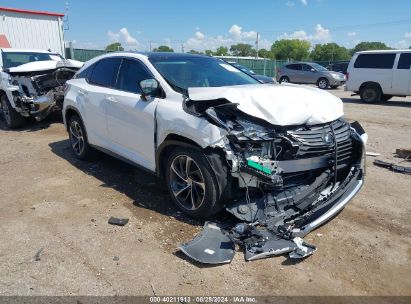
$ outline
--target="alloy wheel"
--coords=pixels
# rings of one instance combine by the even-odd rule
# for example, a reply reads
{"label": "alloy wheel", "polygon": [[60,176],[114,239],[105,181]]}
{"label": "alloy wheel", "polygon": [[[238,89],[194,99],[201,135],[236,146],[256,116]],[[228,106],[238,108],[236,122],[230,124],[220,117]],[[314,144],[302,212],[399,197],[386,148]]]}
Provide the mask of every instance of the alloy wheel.
{"label": "alloy wheel", "polygon": [[84,139],[84,135],[82,129],[80,125],[77,121],[72,121],[71,125],[70,126],[70,139],[72,147],[74,151],[77,155],[81,155],[84,149],[84,143],[85,145]]}
{"label": "alloy wheel", "polygon": [[197,163],[191,158],[185,155],[177,155],[171,163],[170,172],[170,186],[173,194],[178,203],[185,209],[190,210],[197,210],[203,204],[205,195],[205,183],[203,175]]}
{"label": "alloy wheel", "polygon": [[327,81],[323,79],[319,81],[318,86],[322,89],[326,89],[328,85]]}

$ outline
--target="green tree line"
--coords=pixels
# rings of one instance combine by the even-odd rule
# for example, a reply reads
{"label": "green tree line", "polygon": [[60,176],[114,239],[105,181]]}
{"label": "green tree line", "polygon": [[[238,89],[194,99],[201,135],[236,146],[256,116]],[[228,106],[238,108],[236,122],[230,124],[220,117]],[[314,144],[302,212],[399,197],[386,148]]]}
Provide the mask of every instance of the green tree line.
{"label": "green tree line", "polygon": [[[336,61],[349,60],[355,52],[369,50],[386,50],[393,49],[381,42],[359,42],[354,48],[350,49],[335,43],[330,43],[311,45],[310,41],[295,39],[282,39],[274,42],[268,50],[263,48],[258,50],[258,56],[264,58],[282,60],[292,60],[297,61],[302,60],[325,61]],[[222,46],[218,47],[215,51],[206,49],[203,53],[195,50],[190,50],[189,53],[196,54],[203,54],[211,56],[228,56],[255,57],[257,52],[252,45],[244,43],[239,43],[228,47]],[[162,45],[152,50],[155,52],[175,52],[172,48]],[[106,46],[106,50],[124,50],[120,43],[117,43]]]}

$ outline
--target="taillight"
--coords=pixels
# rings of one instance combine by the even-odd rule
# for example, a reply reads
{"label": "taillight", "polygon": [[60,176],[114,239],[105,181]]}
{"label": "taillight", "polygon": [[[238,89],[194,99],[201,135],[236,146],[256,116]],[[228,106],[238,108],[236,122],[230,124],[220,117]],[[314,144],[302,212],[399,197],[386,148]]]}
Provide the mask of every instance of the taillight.
{"label": "taillight", "polygon": [[63,90],[65,94],[66,93],[69,87],[69,85],[65,83],[63,86]]}

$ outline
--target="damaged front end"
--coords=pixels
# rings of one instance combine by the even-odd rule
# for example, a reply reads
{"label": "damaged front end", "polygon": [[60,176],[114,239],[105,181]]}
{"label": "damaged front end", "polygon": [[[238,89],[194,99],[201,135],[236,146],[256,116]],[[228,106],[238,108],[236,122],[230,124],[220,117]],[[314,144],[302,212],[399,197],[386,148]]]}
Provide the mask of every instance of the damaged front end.
{"label": "damaged front end", "polygon": [[[251,116],[239,110],[237,105],[223,99],[199,103],[188,100],[185,104],[185,110],[196,115],[202,115],[211,122],[227,131],[224,150],[232,178],[236,182],[238,195],[226,206],[226,210],[242,221],[232,227],[222,226],[215,223],[207,223],[201,236],[188,243],[182,245],[180,249],[193,259],[205,263],[215,264],[230,262],[234,255],[234,242],[244,248],[246,260],[253,260],[269,256],[289,253],[290,258],[303,258],[312,254],[317,248],[301,240],[305,235],[334,217],[356,194],[362,186],[365,173],[365,148],[366,134],[358,122],[350,124],[341,118],[325,123],[313,125],[285,126],[273,125],[262,119]],[[212,240],[205,236],[212,235]],[[210,228],[214,233],[209,233]]]}
{"label": "damaged front end", "polygon": [[[64,98],[64,86],[66,82],[72,78],[82,65],[68,60],[64,60],[54,63],[53,61],[51,65],[46,65],[44,70],[38,70],[34,68],[34,70],[26,69],[20,67],[12,68],[6,71],[10,76],[8,90],[11,94],[15,106],[15,110],[20,113],[23,117],[33,117],[37,121],[41,121],[54,111],[62,109]],[[44,64],[44,62],[37,62],[40,64]]]}

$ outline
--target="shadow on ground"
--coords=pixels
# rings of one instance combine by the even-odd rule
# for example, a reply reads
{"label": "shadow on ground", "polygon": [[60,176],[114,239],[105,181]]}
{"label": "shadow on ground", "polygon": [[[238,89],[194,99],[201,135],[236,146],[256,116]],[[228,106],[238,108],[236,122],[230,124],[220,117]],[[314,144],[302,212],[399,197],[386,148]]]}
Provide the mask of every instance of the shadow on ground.
{"label": "shadow on ground", "polygon": [[7,131],[18,131],[33,132],[49,128],[51,124],[58,123],[62,123],[62,114],[61,112],[57,112],[53,113],[49,116],[40,122],[35,121],[33,118],[26,118],[25,121],[24,125],[19,128],[12,130],[8,129],[6,126],[5,122],[3,121],[1,109],[0,110],[0,130]]}
{"label": "shadow on ground", "polygon": [[167,216],[171,216],[180,221],[193,225],[202,225],[202,222],[189,218],[177,210],[170,198],[167,190],[162,180],[154,175],[103,153],[99,153],[95,161],[89,162],[78,160],[72,153],[68,139],[48,144],[52,152],[68,162],[75,167],[83,172],[96,178],[102,182],[101,187],[105,187],[114,189],[119,192],[124,194],[132,200],[135,207],[147,209],[154,211]]}
{"label": "shadow on ground", "polygon": [[[391,101],[384,102],[372,103],[368,104],[370,107],[375,106],[379,106],[396,107],[400,107],[411,108],[411,102],[407,101],[398,101],[392,100],[394,101],[389,100]],[[355,104],[363,104],[364,106],[364,102],[357,98],[341,98],[344,103]]]}

